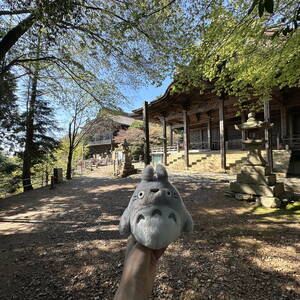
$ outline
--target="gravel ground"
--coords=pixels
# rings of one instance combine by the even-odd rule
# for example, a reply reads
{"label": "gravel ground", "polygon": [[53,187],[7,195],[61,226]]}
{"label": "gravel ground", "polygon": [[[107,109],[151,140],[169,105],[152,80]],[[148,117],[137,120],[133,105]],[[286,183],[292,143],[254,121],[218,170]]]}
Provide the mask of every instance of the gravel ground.
{"label": "gravel ground", "polygon": [[[0,254],[1,258],[0,279],[0,299],[112,299],[120,279],[126,241],[120,237],[118,230],[119,219],[139,179],[139,174],[123,179],[111,179],[106,177],[98,170],[90,174],[59,185],[53,191],[46,188],[29,192],[0,201]],[[299,289],[300,267],[299,219],[290,214],[277,214],[272,211],[260,211],[248,204],[224,198],[223,191],[231,177],[222,175],[177,173],[171,176],[171,180],[179,190],[195,222],[195,230],[191,235],[183,237],[169,246],[161,260],[153,293],[153,299],[300,299]]]}

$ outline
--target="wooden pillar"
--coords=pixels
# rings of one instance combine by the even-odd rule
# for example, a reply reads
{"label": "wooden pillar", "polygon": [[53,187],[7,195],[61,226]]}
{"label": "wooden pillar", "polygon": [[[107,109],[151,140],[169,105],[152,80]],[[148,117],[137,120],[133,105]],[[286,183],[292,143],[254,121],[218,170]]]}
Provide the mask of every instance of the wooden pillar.
{"label": "wooden pillar", "polygon": [[170,146],[173,146],[173,141],[174,143],[173,139],[174,141],[173,136],[174,133],[172,125],[169,126],[170,141]]}
{"label": "wooden pillar", "polygon": [[211,126],[211,117],[209,117],[207,125],[207,129],[208,145],[208,149],[211,150],[212,150],[212,141]]}
{"label": "wooden pillar", "polygon": [[293,117],[292,113],[289,113],[288,117],[289,125],[289,147],[292,148],[293,146],[293,130],[294,132],[293,125]]}
{"label": "wooden pillar", "polygon": [[224,97],[222,97],[219,102],[219,121],[220,139],[220,146],[221,164],[221,168],[224,169],[225,172],[226,168],[226,151],[225,142],[224,117]]}
{"label": "wooden pillar", "polygon": [[[271,172],[273,171],[273,165],[272,146],[272,141],[271,130],[269,129],[265,129],[265,138],[266,142],[265,145],[267,160],[267,162]],[[270,122],[270,101],[266,101],[265,103],[264,101],[264,121],[266,122]]]}
{"label": "wooden pillar", "polygon": [[150,163],[150,151],[149,132],[149,117],[148,106],[148,102],[146,101],[144,102],[143,111],[143,117],[144,133],[145,137],[144,146],[144,160],[145,166],[149,165]]}
{"label": "wooden pillar", "polygon": [[184,151],[185,165],[187,169],[189,166],[189,126],[188,121],[187,110],[183,110],[183,114],[184,130]]}
{"label": "wooden pillar", "polygon": [[281,138],[283,139],[287,137],[287,110],[286,106],[282,105],[281,105],[280,109],[281,131]]}
{"label": "wooden pillar", "polygon": [[[245,144],[243,142],[246,138],[246,134],[245,130],[242,130],[241,134],[242,138],[242,150],[245,150]],[[241,113],[241,123],[242,123],[246,122],[246,118],[245,113],[243,110]]]}
{"label": "wooden pillar", "polygon": [[284,145],[287,141],[286,142],[287,134],[287,110],[286,106],[282,105],[280,107],[280,125],[281,129],[280,136],[283,143]]}
{"label": "wooden pillar", "polygon": [[162,119],[163,131],[163,163],[166,167],[167,163],[167,129],[165,116],[164,115]]}

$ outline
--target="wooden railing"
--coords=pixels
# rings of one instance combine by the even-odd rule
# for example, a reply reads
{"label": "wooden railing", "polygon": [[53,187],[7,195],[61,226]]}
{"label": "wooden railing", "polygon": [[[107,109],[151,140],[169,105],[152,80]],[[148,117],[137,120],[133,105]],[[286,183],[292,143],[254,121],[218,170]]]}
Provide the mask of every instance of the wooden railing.
{"label": "wooden railing", "polygon": [[[272,136],[272,141],[273,149],[286,149],[286,145],[288,145],[288,148],[294,150],[300,150],[300,135],[295,135],[291,138],[281,139],[275,136]],[[242,149],[242,139],[232,139],[225,142],[227,150],[235,150]],[[209,150],[208,141],[204,141],[202,142],[190,143],[190,150]],[[167,146],[167,153],[180,151],[184,149],[183,144],[179,144],[174,146]],[[213,140],[211,144],[211,150],[220,150],[220,144],[218,140]],[[161,145],[156,147],[151,147],[151,153],[155,154],[156,153],[163,153],[163,148]]]}
{"label": "wooden railing", "polygon": [[[22,189],[31,186],[34,188],[37,188],[49,185],[50,183],[50,176],[44,173],[41,175],[37,176],[33,176],[30,178],[23,179],[18,177],[13,178],[6,180],[1,180],[0,183],[0,197],[4,197],[4,198],[9,195],[16,194],[22,192]],[[23,182],[29,181],[27,180],[30,180],[31,184],[27,184],[23,185]]]}
{"label": "wooden railing", "polygon": [[[177,152],[181,150],[182,148],[180,144],[178,144],[174,146],[167,146],[167,153],[173,152]],[[158,146],[154,147],[151,147],[151,152],[152,154],[159,153],[163,153],[164,150],[162,146]]]}
{"label": "wooden railing", "polygon": [[193,150],[208,149],[208,142],[199,142],[195,143],[190,143],[190,149]]}
{"label": "wooden railing", "polygon": [[[36,176],[31,176],[31,178],[28,178],[24,179],[20,177],[14,177],[10,179],[4,180],[0,180],[0,198],[5,198],[8,196],[18,194],[23,192],[24,188],[31,186],[35,189],[48,186],[50,187],[52,183],[51,182],[51,176],[53,179],[53,169],[51,173],[49,173],[45,172],[40,175]],[[74,168],[73,170],[72,168],[72,178],[77,173]],[[62,177],[66,179],[66,171],[63,171]],[[28,182],[29,179],[30,180],[31,184],[25,184],[23,183]]]}
{"label": "wooden railing", "polygon": [[107,145],[111,144],[112,140],[113,139],[103,139],[99,140],[95,140],[89,141],[87,145],[90,146],[103,145]]}
{"label": "wooden railing", "polygon": [[300,135],[295,135],[291,138],[288,138],[282,139],[282,144],[284,148],[287,144],[289,148],[289,149],[296,150],[300,150]]}

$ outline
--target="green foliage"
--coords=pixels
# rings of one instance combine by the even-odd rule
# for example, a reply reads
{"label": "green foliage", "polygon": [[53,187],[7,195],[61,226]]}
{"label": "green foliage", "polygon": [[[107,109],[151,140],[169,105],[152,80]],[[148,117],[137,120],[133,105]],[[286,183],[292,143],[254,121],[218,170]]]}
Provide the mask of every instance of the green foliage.
{"label": "green foliage", "polygon": [[10,174],[18,168],[18,166],[15,161],[5,156],[0,152],[0,173],[5,174]]}
{"label": "green foliage", "polygon": [[143,122],[138,120],[136,120],[129,126],[129,130],[130,128],[134,128],[138,129],[143,130]]}
{"label": "green foliage", "polygon": [[144,149],[143,145],[133,145],[129,148],[130,150],[130,154],[132,158],[132,159],[137,161],[141,159],[139,158],[144,156]]}
{"label": "green foliage", "polygon": [[6,72],[0,79],[0,140],[1,140],[0,144],[0,148],[4,146],[8,147],[13,145],[15,137],[15,126],[18,120],[17,98],[15,94],[16,92],[16,81],[13,77],[12,73]]}
{"label": "green foliage", "polygon": [[105,108],[100,109],[97,115],[97,118],[107,119],[110,115],[123,115],[124,113],[122,109],[118,107],[113,108],[109,108],[105,107]]}
{"label": "green foliage", "polygon": [[[203,91],[208,82],[212,82],[217,95],[225,94],[237,96],[242,106],[244,100],[255,97],[261,101],[270,99],[273,87],[283,88],[299,86],[300,72],[300,59],[299,55],[300,35],[298,31],[285,36],[280,29],[285,28],[286,23],[282,24],[279,20],[282,14],[294,18],[296,3],[287,1],[278,5],[273,15],[265,16],[258,18],[254,12],[246,17],[249,1],[236,1],[241,5],[237,7],[233,5],[225,6],[215,4],[207,18],[207,24],[199,36],[199,43],[193,45],[186,51],[187,64],[180,67],[176,78],[177,82],[176,91],[198,87]],[[264,5],[267,5],[265,0]]]}
{"label": "green foliage", "polygon": [[[31,158],[32,166],[36,164],[42,163],[49,155],[51,156],[53,151],[55,150],[58,145],[58,141],[53,137],[51,135],[52,131],[60,129],[56,126],[56,122],[54,117],[53,110],[49,105],[48,101],[41,98],[43,97],[38,97],[34,109],[34,128],[32,144],[30,149],[32,160]],[[20,121],[18,124],[18,140],[21,147],[25,145],[26,141],[26,135],[27,119],[29,111],[26,111],[20,115]],[[23,154],[21,151],[20,155],[22,158]]]}
{"label": "green foliage", "polygon": [[300,216],[300,201],[295,201],[291,203],[290,203],[284,208],[270,208],[258,207],[252,212],[256,215],[260,215],[261,217],[265,217],[270,218],[279,219],[282,217],[287,217],[291,219],[299,220]]}
{"label": "green foliage", "polygon": [[[42,1],[38,0],[22,1],[2,0],[8,10],[7,14],[0,15],[1,21],[7,21],[8,28],[3,28],[4,34],[19,24],[20,18],[24,20],[26,15],[22,14],[16,14],[12,11],[28,10],[34,18],[33,23],[25,32],[17,46],[25,51],[20,51],[23,59],[22,52],[27,54],[28,45],[33,37],[29,31],[40,30],[43,34],[51,57],[47,61],[68,72],[74,67],[90,72],[95,77],[105,78],[109,81],[113,77],[119,77],[119,84],[129,83],[133,85],[144,83],[146,81],[159,83],[166,75],[173,71],[174,62],[179,60],[182,49],[193,40],[193,29],[198,26],[196,21],[192,22],[193,16],[201,17],[207,5],[207,0],[196,0],[190,1],[180,0],[176,1],[140,0],[132,2],[111,0],[107,1],[80,0]],[[15,56],[10,48],[7,58],[8,62],[19,63],[13,60],[19,56]]]}
{"label": "green foliage", "polygon": [[11,193],[20,192],[21,190],[21,161],[16,157],[8,157],[4,155],[4,154],[0,152],[0,197],[4,196],[7,193]]}
{"label": "green foliage", "polygon": [[[56,168],[57,167],[63,168],[64,172],[67,168],[67,164],[69,151],[69,141],[67,137],[65,137],[60,140],[59,149],[58,147],[54,153],[55,163],[54,162]],[[85,157],[88,152],[88,147],[83,145],[83,143],[79,143],[77,147],[75,149],[73,153],[72,162],[72,166],[76,166],[80,160]]]}

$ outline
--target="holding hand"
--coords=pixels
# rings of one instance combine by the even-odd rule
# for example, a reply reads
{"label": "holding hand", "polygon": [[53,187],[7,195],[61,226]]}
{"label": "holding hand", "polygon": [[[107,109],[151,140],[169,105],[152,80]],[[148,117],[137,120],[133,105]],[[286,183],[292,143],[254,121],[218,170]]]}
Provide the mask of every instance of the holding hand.
{"label": "holding hand", "polygon": [[161,257],[164,252],[166,248],[155,250],[150,249],[136,242],[137,241],[131,235],[128,240],[124,266],[120,284],[116,294],[113,300],[142,300],[147,299],[151,294],[155,277],[157,263],[159,258]]}

